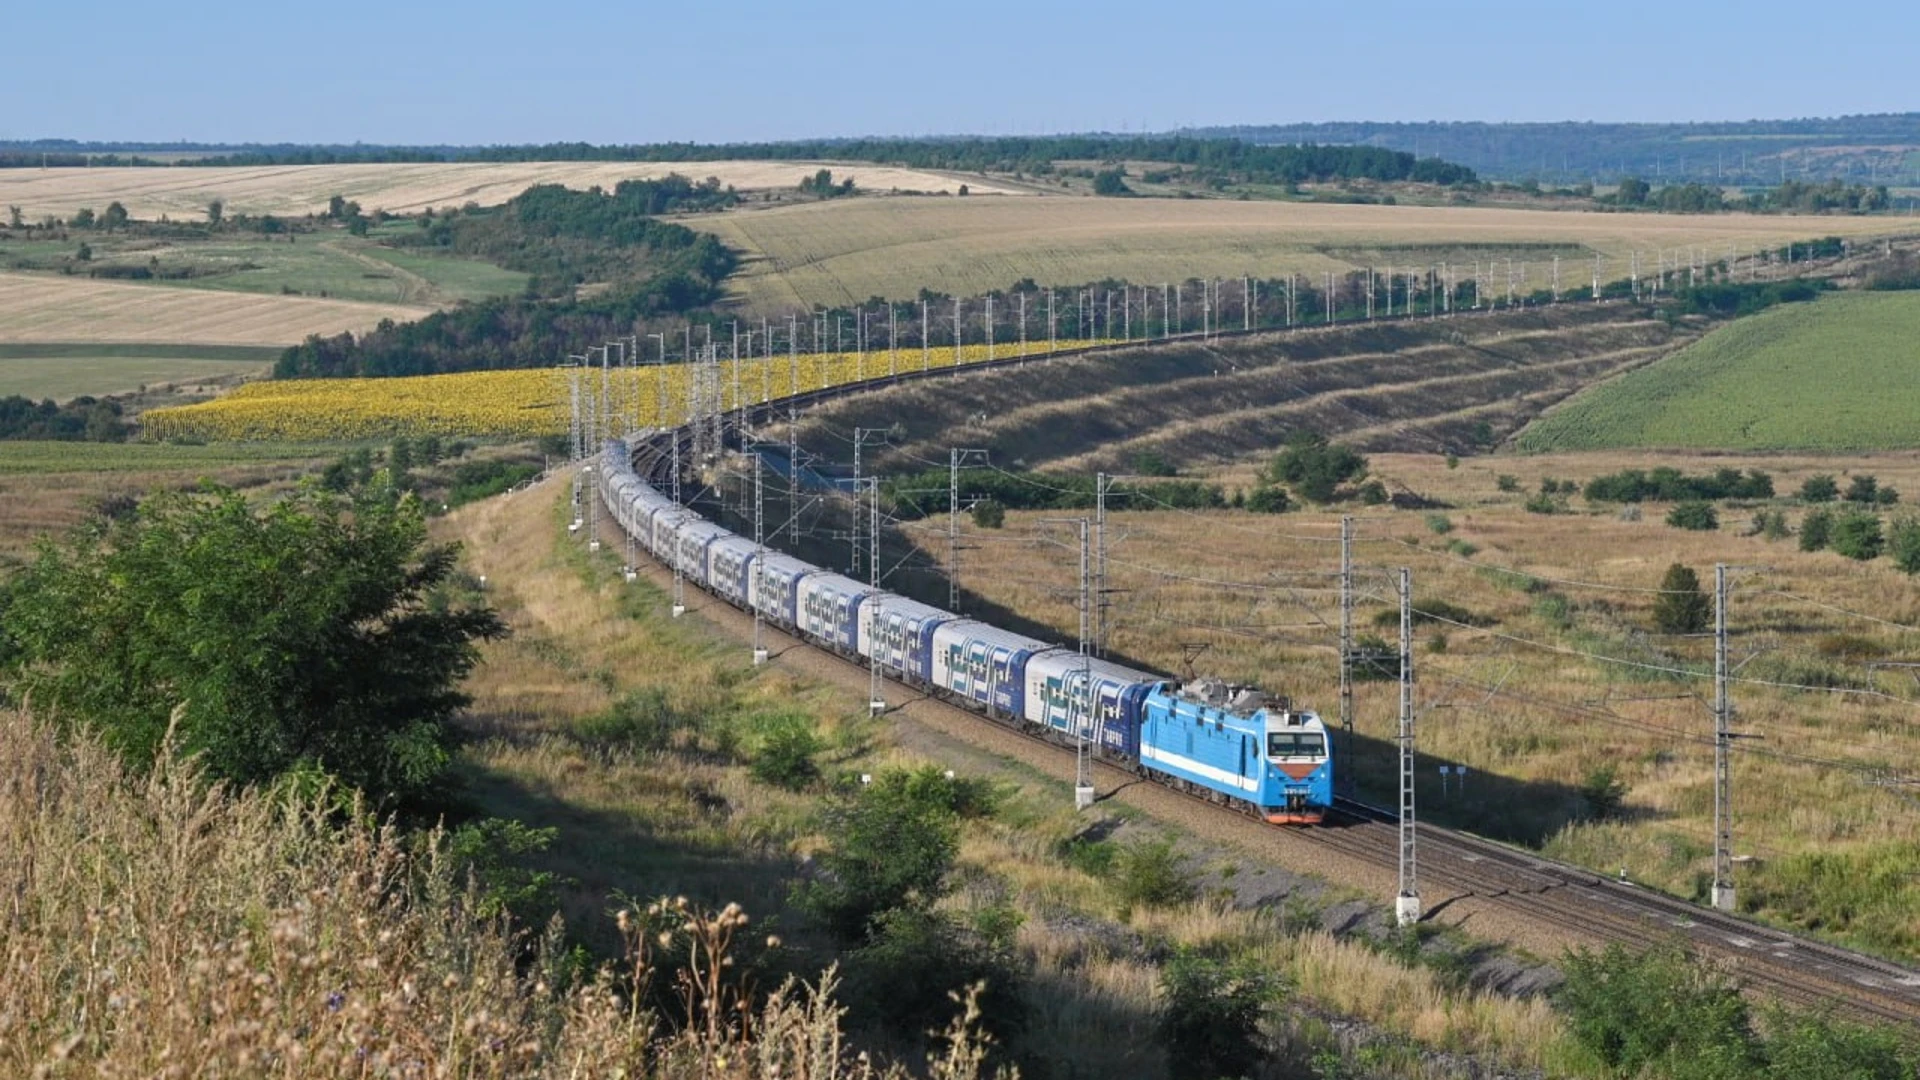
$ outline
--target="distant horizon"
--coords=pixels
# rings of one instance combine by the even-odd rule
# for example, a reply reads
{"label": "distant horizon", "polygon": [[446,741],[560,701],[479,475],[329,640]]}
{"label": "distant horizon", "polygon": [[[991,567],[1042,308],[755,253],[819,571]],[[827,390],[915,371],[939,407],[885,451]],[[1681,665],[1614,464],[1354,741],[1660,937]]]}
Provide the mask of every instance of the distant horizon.
{"label": "distant horizon", "polygon": [[1581,126],[1667,128],[1676,127],[1732,127],[1774,124],[1811,124],[1851,120],[1920,119],[1920,109],[1822,115],[1778,116],[1699,120],[1591,119],[1523,120],[1461,119],[1394,120],[1333,118],[1309,120],[1222,121],[1161,130],[1060,129],[1009,132],[961,131],[916,134],[876,131],[842,134],[781,135],[767,138],[694,140],[680,139],[603,141],[562,138],[468,142],[439,141],[309,140],[290,138],[232,140],[139,138],[79,138],[61,135],[0,137],[0,147],[23,149],[62,147],[77,152],[161,152],[271,148],[407,150],[477,150],[582,145],[605,148],[684,145],[697,147],[744,146],[872,140],[910,141],[1071,138],[1233,138],[1222,132],[1238,129],[1331,127],[1423,127],[1478,126],[1507,128]]}

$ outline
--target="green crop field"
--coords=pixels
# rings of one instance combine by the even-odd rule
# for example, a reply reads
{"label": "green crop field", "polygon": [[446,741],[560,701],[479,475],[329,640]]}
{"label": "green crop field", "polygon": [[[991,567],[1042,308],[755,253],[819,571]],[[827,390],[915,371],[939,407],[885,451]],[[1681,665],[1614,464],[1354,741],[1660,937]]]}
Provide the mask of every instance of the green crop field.
{"label": "green crop field", "polygon": [[1848,293],[1828,296],[1813,303],[1781,306],[1721,328],[1672,356],[1592,388],[1543,416],[1518,435],[1515,445],[1527,452],[1635,447],[1678,447],[1699,449],[1861,451],[1920,447],[1920,383],[1914,376],[1920,361],[1920,293]]}
{"label": "green crop field", "polygon": [[277,348],[59,343],[0,343],[0,398],[13,395],[60,401],[83,395],[97,396],[135,391],[141,388],[263,373],[281,351]]}
{"label": "green crop field", "polygon": [[[95,269],[147,267],[159,274],[192,275],[155,278],[154,285],[416,305],[439,305],[519,292],[528,276],[481,262],[422,252],[394,250],[356,237],[308,234],[286,234],[275,236],[223,235],[208,239],[157,240],[136,235],[98,232],[68,236],[65,240],[11,238],[0,246],[0,266],[13,270],[83,274]],[[91,258],[83,263],[75,258],[82,242],[89,246]]]}
{"label": "green crop field", "polygon": [[202,469],[209,470],[282,461],[307,461],[338,455],[347,444],[279,443],[225,443],[205,445],[181,445],[146,443],[102,443],[51,441],[0,441],[0,475],[11,474],[163,472]]}

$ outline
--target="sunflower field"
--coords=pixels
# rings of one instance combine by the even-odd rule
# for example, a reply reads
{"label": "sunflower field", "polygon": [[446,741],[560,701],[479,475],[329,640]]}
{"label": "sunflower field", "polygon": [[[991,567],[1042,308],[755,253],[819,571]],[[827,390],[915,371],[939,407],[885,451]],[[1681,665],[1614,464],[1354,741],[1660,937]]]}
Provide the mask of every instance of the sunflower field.
{"label": "sunflower field", "polygon": [[[689,364],[669,364],[610,369],[521,369],[396,378],[274,380],[251,382],[214,401],[148,411],[142,418],[143,435],[152,440],[289,441],[377,439],[403,435],[527,438],[568,432],[573,381],[578,378],[583,393],[605,401],[604,410],[642,427],[685,423],[694,387]],[[898,351],[816,353],[718,362],[707,381],[723,410],[804,392],[882,378],[894,373],[978,363],[989,359],[986,344]],[[1100,341],[1059,341],[1057,352],[1099,346]],[[995,359],[1016,355],[1017,346],[995,346]],[[1043,346],[1028,355],[1045,355]]]}

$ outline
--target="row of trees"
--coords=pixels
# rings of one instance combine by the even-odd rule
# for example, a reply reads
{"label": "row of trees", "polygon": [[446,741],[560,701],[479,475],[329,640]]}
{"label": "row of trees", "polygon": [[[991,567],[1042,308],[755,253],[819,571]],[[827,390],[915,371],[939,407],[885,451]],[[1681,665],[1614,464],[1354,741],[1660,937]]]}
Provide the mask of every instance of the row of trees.
{"label": "row of trees", "polygon": [[1640,177],[1629,177],[1621,181],[1614,192],[1597,200],[1619,206],[1673,213],[1710,213],[1728,210],[1781,213],[1868,213],[1886,211],[1893,203],[1887,185],[1846,184],[1837,179],[1818,184],[1789,180],[1773,188],[1754,191],[1742,196],[1729,196],[1721,186],[1692,182],[1669,184],[1656,188]]}
{"label": "row of trees", "polygon": [[1089,136],[830,139],[740,144],[668,143],[618,146],[577,143],[490,147],[340,147],[270,146],[182,161],[183,165],[210,166],[435,161],[611,161],[830,160],[971,171],[1047,172],[1059,161],[1142,161],[1186,165],[1254,181],[1285,183],[1354,179],[1451,184],[1475,182],[1473,170],[1449,162],[1371,146],[1337,145],[1263,145],[1231,138]]}
{"label": "row of trees", "polygon": [[61,403],[48,399],[36,402],[18,394],[0,398],[0,440],[45,440],[115,442],[124,441],[130,429],[124,418],[124,408],[117,402],[83,395]]}

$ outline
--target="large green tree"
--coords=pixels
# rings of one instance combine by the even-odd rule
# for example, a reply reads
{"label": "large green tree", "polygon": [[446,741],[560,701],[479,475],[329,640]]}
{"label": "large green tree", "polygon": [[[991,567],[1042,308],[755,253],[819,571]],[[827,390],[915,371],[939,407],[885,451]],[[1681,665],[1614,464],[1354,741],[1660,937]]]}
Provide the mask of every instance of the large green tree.
{"label": "large green tree", "polygon": [[234,491],[211,488],[199,493],[156,495],[126,519],[87,530],[62,546],[50,542],[0,593],[0,676],[8,693],[64,726],[93,730],[137,767],[167,749],[199,756],[213,775],[240,783],[268,782],[289,771],[320,769],[392,806],[431,793],[448,762],[453,714],[467,702],[457,686],[477,660],[476,642],[505,632],[492,609],[447,599],[458,549],[429,543],[418,502],[383,488],[362,489],[348,498],[310,488],[262,510]]}

